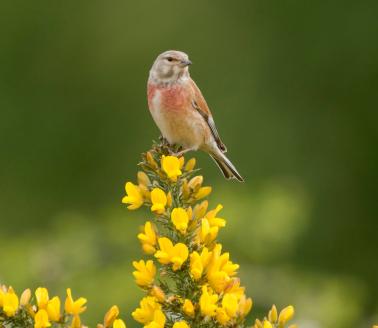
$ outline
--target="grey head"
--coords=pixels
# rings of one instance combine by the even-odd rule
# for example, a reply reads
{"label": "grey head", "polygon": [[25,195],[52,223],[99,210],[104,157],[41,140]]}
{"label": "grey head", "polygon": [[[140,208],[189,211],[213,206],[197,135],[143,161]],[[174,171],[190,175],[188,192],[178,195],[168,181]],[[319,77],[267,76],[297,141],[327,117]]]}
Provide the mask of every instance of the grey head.
{"label": "grey head", "polygon": [[156,58],[150,71],[150,79],[151,79],[158,83],[170,83],[178,81],[189,77],[189,73],[188,66],[192,64],[187,54],[183,52],[174,50],[169,50],[162,53]]}

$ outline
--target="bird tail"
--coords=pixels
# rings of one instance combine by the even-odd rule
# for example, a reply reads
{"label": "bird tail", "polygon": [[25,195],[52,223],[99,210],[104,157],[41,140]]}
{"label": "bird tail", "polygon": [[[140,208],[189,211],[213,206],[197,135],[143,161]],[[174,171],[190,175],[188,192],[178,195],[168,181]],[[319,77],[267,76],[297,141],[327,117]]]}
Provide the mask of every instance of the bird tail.
{"label": "bird tail", "polygon": [[239,181],[240,182],[244,182],[244,180],[235,167],[231,162],[226,156],[225,154],[220,151],[215,153],[210,153],[210,155],[218,166],[226,179],[235,179]]}

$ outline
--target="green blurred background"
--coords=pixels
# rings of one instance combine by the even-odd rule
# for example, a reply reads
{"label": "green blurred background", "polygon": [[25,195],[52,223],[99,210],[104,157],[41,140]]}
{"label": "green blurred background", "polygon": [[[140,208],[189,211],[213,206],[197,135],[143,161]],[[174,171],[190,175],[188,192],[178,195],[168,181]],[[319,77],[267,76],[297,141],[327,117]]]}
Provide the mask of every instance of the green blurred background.
{"label": "green blurred background", "polygon": [[133,283],[131,261],[142,256],[135,236],[149,212],[128,212],[121,202],[125,180],[135,179],[140,153],[148,149],[159,134],[146,108],[146,81],[151,64],[159,53],[168,49],[179,49],[188,53],[194,63],[191,72],[207,99],[232,160],[246,179],[245,185],[225,181],[211,160],[205,154],[196,154],[207,183],[215,187],[210,204],[224,203],[223,217],[228,218],[228,227],[221,232],[221,240],[236,262],[241,263],[240,276],[255,304],[249,321],[265,312],[272,303],[282,306],[292,303],[297,309],[296,321],[302,327],[367,327],[378,320],[378,272],[377,171],[378,7],[378,1],[203,1],[19,1],[3,0],[0,4],[0,218],[0,281],[14,286],[18,292],[27,287],[48,286],[52,294],[64,295],[65,287],[72,286],[75,295],[89,298],[89,309],[84,319],[92,328],[111,304],[118,304],[130,327],[139,327],[129,316],[143,294]]}

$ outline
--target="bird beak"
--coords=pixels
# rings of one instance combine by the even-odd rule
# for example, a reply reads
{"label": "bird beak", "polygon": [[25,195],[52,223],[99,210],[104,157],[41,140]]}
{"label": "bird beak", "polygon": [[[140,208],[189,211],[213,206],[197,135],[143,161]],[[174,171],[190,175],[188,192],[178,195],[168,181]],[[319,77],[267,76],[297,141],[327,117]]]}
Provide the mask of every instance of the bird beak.
{"label": "bird beak", "polygon": [[191,65],[193,63],[189,60],[182,60],[181,63],[184,67]]}

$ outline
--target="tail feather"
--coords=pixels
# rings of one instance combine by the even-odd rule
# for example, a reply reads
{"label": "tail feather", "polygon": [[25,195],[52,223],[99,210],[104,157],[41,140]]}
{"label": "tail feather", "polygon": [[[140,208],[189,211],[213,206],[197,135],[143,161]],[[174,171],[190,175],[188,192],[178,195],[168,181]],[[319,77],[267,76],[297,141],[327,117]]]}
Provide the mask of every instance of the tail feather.
{"label": "tail feather", "polygon": [[220,152],[216,154],[210,154],[213,159],[220,169],[226,179],[236,179],[241,182],[244,182],[244,180],[240,174],[238,172],[235,167],[231,162],[225,155],[224,153]]}

